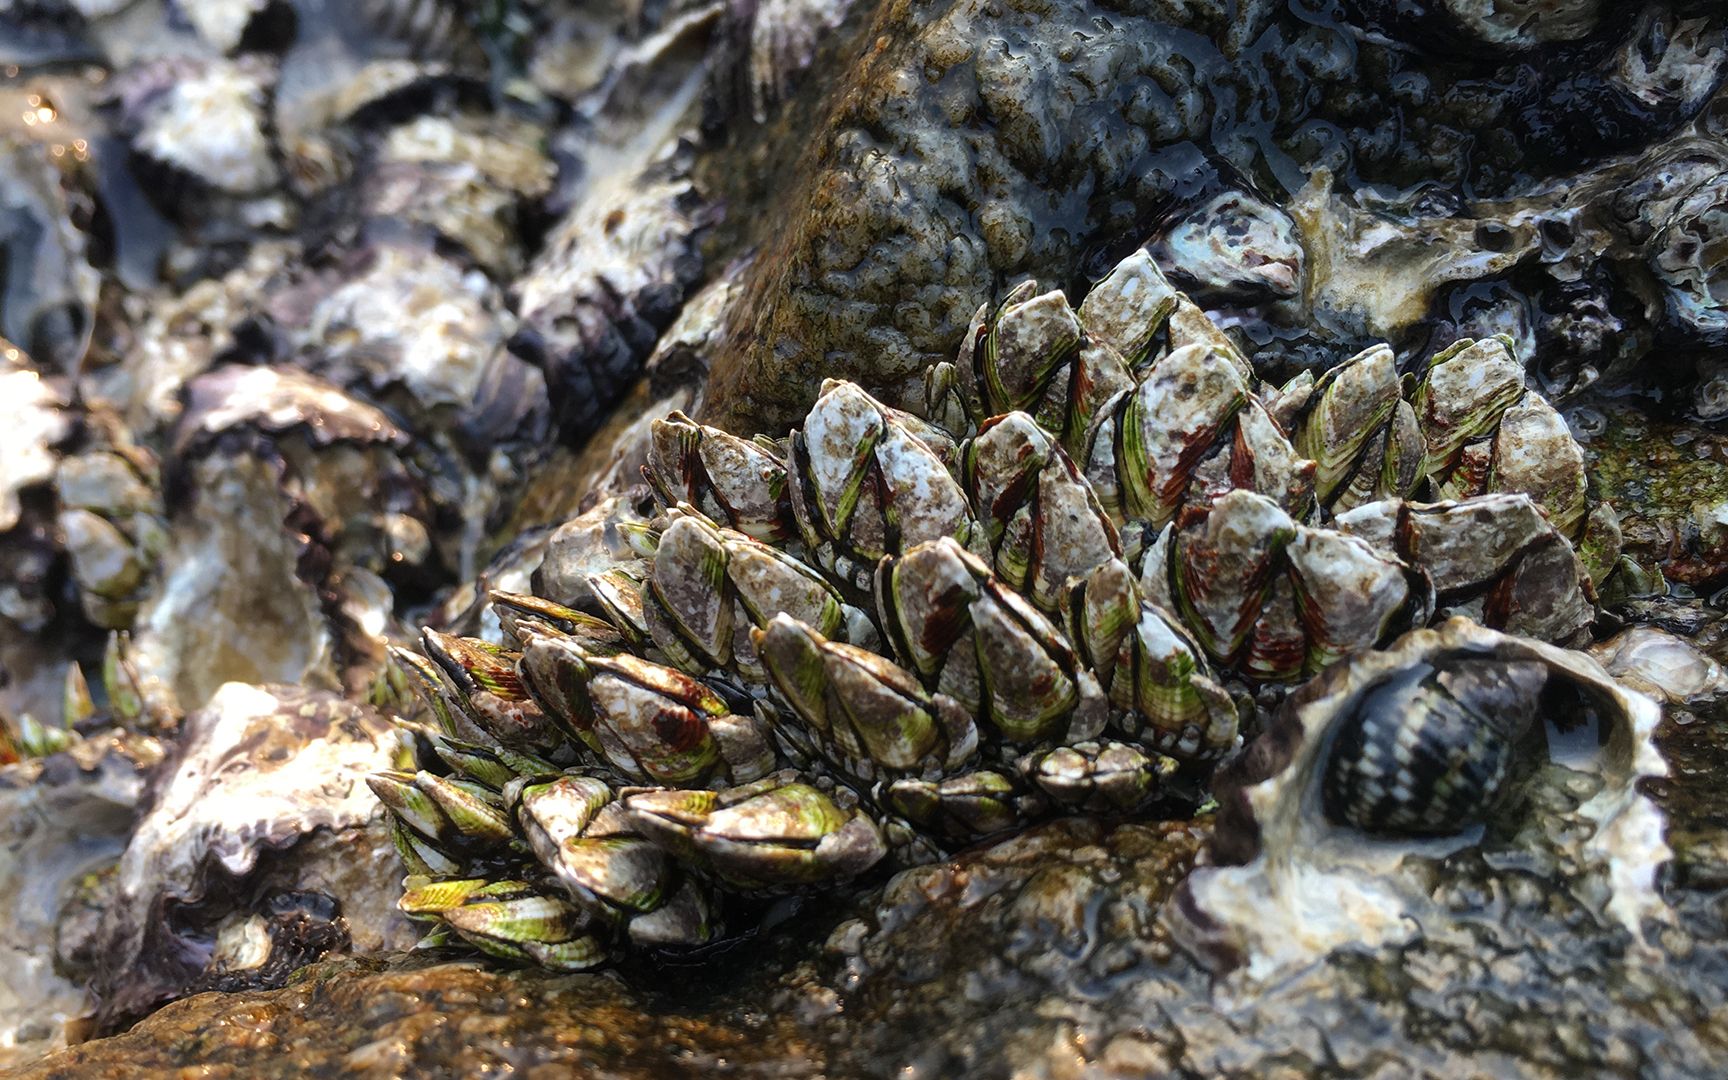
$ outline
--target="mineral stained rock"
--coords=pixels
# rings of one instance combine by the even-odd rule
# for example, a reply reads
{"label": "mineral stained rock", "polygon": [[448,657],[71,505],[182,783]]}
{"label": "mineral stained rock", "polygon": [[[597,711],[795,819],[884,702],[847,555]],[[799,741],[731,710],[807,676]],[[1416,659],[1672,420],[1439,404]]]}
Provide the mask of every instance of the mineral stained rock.
{"label": "mineral stained rock", "polygon": [[243,995],[203,994],[167,1007],[125,1034],[69,1050],[13,1077],[147,1077],[197,1062],[214,1076],[285,1077],[325,1074],[381,1078],[408,1075],[599,1075],[628,1078],[734,1075],[791,1078],[820,1076],[818,1050],[785,1018],[758,1011],[716,1017],[660,1012],[651,998],[634,992],[608,976],[561,976],[492,970],[477,964],[433,965],[343,959],[308,969],[282,990]]}

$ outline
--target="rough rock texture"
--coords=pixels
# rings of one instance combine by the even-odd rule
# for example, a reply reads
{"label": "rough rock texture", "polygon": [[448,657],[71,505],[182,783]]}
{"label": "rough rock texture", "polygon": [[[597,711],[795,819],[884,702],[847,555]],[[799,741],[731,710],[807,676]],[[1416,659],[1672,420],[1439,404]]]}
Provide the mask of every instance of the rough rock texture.
{"label": "rough rock texture", "polygon": [[820,1072],[812,1045],[798,1038],[786,1019],[762,1013],[724,1018],[658,1013],[645,999],[606,975],[562,976],[491,970],[471,963],[430,966],[345,959],[308,969],[285,989],[249,995],[203,994],[167,1007],[124,1035],[74,1048],[12,1076],[21,1077],[145,1077],[196,1064],[207,1077],[338,1075],[360,1077],[601,1075],[614,1077],[815,1076]]}
{"label": "rough rock texture", "polygon": [[75,936],[55,922],[86,923],[97,914],[86,909],[73,914],[68,898],[82,887],[85,877],[111,868],[125,847],[143,796],[145,771],[161,757],[162,748],[154,739],[103,736],[41,761],[12,765],[0,771],[0,940],[0,1064],[16,1064],[64,1044],[60,1027],[85,1015],[85,991],[42,942]]}
{"label": "rough rock texture", "polygon": [[1132,168],[1151,146],[1192,138],[1205,129],[1205,71],[1224,67],[1225,54],[1200,41],[1198,61],[1181,55],[1172,36],[1153,33],[1147,5],[1104,15],[1089,3],[983,3],[938,1],[884,3],[826,126],[832,135],[813,143],[791,205],[803,208],[788,228],[776,231],[737,310],[747,324],[714,367],[710,410],[723,425],[770,430],[784,428],[825,377],[842,371],[893,401],[927,365],[950,352],[977,306],[1005,281],[1029,274],[1069,284],[1085,245],[1111,217],[1119,228],[1148,212],[1159,192],[1136,192]]}
{"label": "rough rock texture", "polygon": [[[1322,334],[1305,325],[1310,310],[1336,306],[1328,297],[1300,297],[1244,320],[1244,332],[1273,350],[1348,355],[1369,336],[1417,334],[1426,319],[1511,318],[1528,326],[1557,369],[1621,365],[1670,328],[1640,250],[1651,229],[1615,220],[1614,196],[1662,164],[1637,157],[1697,121],[1699,133],[1720,140],[1721,114],[1705,107],[1728,61],[1722,21],[1689,5],[1650,5],[1600,19],[1578,40],[1484,50],[1467,34],[1403,17],[1402,6],[1347,0],[1288,6],[1271,0],[1111,0],[895,0],[881,4],[860,44],[836,57],[844,72],[796,169],[772,192],[776,205],[796,208],[790,221],[771,213],[729,346],[715,362],[709,417],[732,429],[781,431],[827,377],[843,372],[888,400],[906,401],[922,368],[952,354],[975,307],[1027,275],[1077,296],[1113,262],[1221,190],[1249,188],[1286,207],[1321,170],[1334,176],[1342,205],[1316,218],[1332,235],[1303,235],[1311,264],[1332,247],[1366,259],[1395,258],[1422,286],[1421,302],[1392,322],[1344,310]],[[1680,71],[1651,72],[1637,58],[1668,39]],[[1511,281],[1510,310],[1493,297]]]}
{"label": "rough rock texture", "polygon": [[1728,438],[1718,425],[1706,426],[1664,419],[1623,403],[1582,404],[1568,417],[1584,448],[1596,493],[1619,508],[1625,550],[1647,566],[1660,570],[1664,576],[1706,595],[1728,583]]}
{"label": "rough rock texture", "polygon": [[810,911],[695,969],[635,970],[628,980],[349,960],[310,969],[282,991],[196,998],[169,1006],[127,1034],[69,1049],[13,1077],[130,1076],[169,1066],[203,1065],[216,1075],[289,1076],[323,1068],[366,1077],[429,1069],[460,1075],[555,1065],[630,1077],[725,1071],[747,1076],[1219,1076],[1712,1075],[1728,1067],[1728,933],[1722,898],[1728,891],[1728,805],[1713,778],[1728,766],[1728,714],[1673,717],[1660,740],[1675,774],[1650,790],[1668,815],[1677,856],[1666,877],[1675,925],[1646,927],[1651,954],[1548,883],[1540,842],[1522,854],[1464,851],[1433,867],[1435,888],[1462,916],[1454,930],[1379,953],[1341,952],[1260,993],[1237,1001],[1174,947],[1158,908],[1206,840],[1206,824],[1143,825],[1061,821],[988,849],[903,874],[853,903]]}

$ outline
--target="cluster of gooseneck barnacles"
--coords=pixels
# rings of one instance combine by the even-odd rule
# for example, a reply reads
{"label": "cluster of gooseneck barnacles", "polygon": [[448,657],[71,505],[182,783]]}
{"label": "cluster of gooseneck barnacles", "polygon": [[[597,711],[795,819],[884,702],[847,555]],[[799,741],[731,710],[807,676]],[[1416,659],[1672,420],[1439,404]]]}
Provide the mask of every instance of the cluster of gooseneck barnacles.
{"label": "cluster of gooseneck barnacles", "polygon": [[[1232,342],[1140,252],[1121,263],[1078,305],[1027,282],[978,315],[958,360],[929,370],[920,416],[884,404],[853,383],[832,381],[789,437],[743,439],[675,413],[654,423],[646,473],[662,509],[626,531],[636,557],[593,575],[586,610],[503,592],[492,599],[509,646],[424,631],[423,654],[396,652],[437,722],[419,728],[420,769],[372,776],[409,872],[402,909],[435,925],[429,939],[571,970],[631,949],[700,946],[724,934],[724,898],[829,887],[879,865],[912,865],[1051,814],[1192,810],[1218,762],[1238,752],[1257,689],[1295,683],[1452,614],[1519,637],[1567,643],[1594,618],[1592,577],[1615,556],[1612,514],[1588,507],[1581,452],[1502,338],[1459,342],[1407,376],[1384,345],[1276,389],[1262,385]],[[1488,658],[1400,683],[1383,716],[1353,726],[1326,773],[1325,812],[1354,828],[1418,833],[1456,828],[1504,774],[1505,715],[1533,708],[1529,683]]]}

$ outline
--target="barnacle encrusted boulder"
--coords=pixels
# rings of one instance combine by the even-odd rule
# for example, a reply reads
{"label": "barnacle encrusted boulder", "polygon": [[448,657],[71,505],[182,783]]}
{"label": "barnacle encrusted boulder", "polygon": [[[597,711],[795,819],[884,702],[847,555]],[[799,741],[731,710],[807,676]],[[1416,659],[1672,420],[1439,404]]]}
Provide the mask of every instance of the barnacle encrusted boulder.
{"label": "barnacle encrusted boulder", "polygon": [[[1599,223],[1616,196],[1650,172],[1613,154],[1635,155],[1701,117],[1728,60],[1720,18],[1693,5],[1660,3],[1625,19],[1572,18],[1549,5],[1348,3],[1324,21],[1279,4],[1151,3],[1104,14],[1090,4],[883,4],[864,36],[871,43],[818,114],[822,137],[807,140],[788,199],[792,220],[774,214],[728,349],[717,359],[710,419],[731,431],[784,428],[835,365],[892,405],[909,402],[922,371],[951,348],[971,311],[1001,282],[1032,276],[1067,286],[1098,278],[1130,245],[1155,240],[1212,279],[1251,270],[1262,290],[1296,299],[1243,329],[1274,346],[1349,348],[1376,337],[1412,337],[1458,293],[1523,271],[1516,291],[1556,353],[1571,322],[1603,323],[1589,282],[1609,274],[1616,308],[1638,307],[1650,285],[1673,306],[1638,318],[1694,339],[1720,325],[1719,303],[1707,297],[1709,237],[1719,236],[1718,184],[1672,199],[1674,219],[1634,263]],[[1622,347],[1614,335],[1590,350],[1593,363]],[[1498,118],[1494,140],[1476,138],[1482,116]],[[1350,177],[1348,189],[1332,191],[1310,177]],[[1527,63],[1530,47],[1549,49],[1541,65]]]}
{"label": "barnacle encrusted boulder", "polygon": [[[852,880],[881,863],[910,866],[1064,811],[1121,814],[1192,807],[1206,792],[1212,767],[1234,754],[1251,695],[1374,653],[1439,614],[1465,610],[1487,624],[1569,642],[1595,615],[1588,575],[1554,518],[1578,529],[1585,486],[1576,446],[1518,422],[1515,407],[1553,411],[1524,387],[1504,341],[1462,342],[1410,382],[1325,378],[1268,390],[1220,330],[1140,252],[1127,259],[1074,310],[1062,293],[1024,284],[978,315],[960,358],[929,371],[925,404],[955,430],[879,401],[855,383],[831,380],[787,439],[743,439],[674,412],[648,426],[643,473],[655,505],[613,495],[559,530],[536,579],[560,599],[494,592],[495,640],[422,630],[420,654],[394,650],[401,674],[423,697],[426,722],[404,721],[418,751],[415,767],[370,776],[409,875],[401,909],[432,926],[428,941],[578,971],[640,947],[696,949],[724,937],[753,900]],[[1304,442],[1339,478],[1367,471],[1360,504],[1335,517],[1315,493],[1316,462],[1299,455],[1272,408],[1307,426]],[[1437,812],[1397,799],[1373,812],[1426,827],[1471,804],[1469,791]],[[1509,734],[1496,731],[1475,781],[1498,784],[1509,767]],[[1516,469],[1458,463],[1545,456],[1557,481],[1540,484]],[[1415,461],[1406,471],[1354,460],[1375,453]],[[1402,412],[1396,449],[1386,418]],[[1460,498],[1418,504],[1415,493]]]}
{"label": "barnacle encrusted boulder", "polygon": [[[1135,165],[1149,149],[1202,134],[1213,75],[1227,60],[1217,46],[1194,41],[1195,56],[1152,28],[1159,12],[1117,13],[1101,24],[1088,4],[975,6],[942,3],[880,8],[870,35],[880,42],[850,72],[825,125],[833,134],[813,143],[800,163],[794,220],[771,233],[736,315],[736,343],[715,360],[711,416],[732,430],[780,429],[810,399],[824,370],[842,370],[892,405],[907,402],[924,369],[947,352],[999,277],[1034,275],[1066,281],[1078,265],[1085,239],[1106,224],[1130,232],[1158,193],[1135,188]],[[1106,211],[1065,193],[1079,190],[1082,176],[1087,190],[1121,192],[1122,200]],[[1190,15],[1194,22],[1222,32],[1227,17],[1220,8]]]}

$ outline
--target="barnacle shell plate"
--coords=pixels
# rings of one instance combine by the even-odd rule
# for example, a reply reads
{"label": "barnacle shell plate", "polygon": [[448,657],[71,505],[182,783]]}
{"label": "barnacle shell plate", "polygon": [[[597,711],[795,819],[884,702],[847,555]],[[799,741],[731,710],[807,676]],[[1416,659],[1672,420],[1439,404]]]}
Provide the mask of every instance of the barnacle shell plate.
{"label": "barnacle shell plate", "polygon": [[1539,665],[1596,704],[1606,735],[1601,749],[1579,750],[1563,739],[1550,751],[1554,763],[1601,778],[1599,790],[1575,809],[1582,841],[1581,864],[1601,879],[1590,886],[1605,919],[1625,926],[1640,943],[1644,919],[1665,917],[1667,910],[1656,889],[1656,870],[1673,855],[1663,838],[1663,818],[1652,802],[1635,789],[1639,778],[1666,775],[1667,769],[1651,739],[1662,712],[1653,699],[1626,689],[1585,654],[1491,631],[1461,617],[1404,636],[1387,650],[1363,653],[1331,668],[1291,697],[1271,730],[1249,749],[1245,767],[1263,774],[1282,756],[1289,760],[1271,776],[1219,797],[1253,819],[1233,837],[1228,821],[1220,822],[1220,840],[1258,846],[1244,864],[1198,868],[1165,912],[1180,941],[1205,962],[1237,973],[1231,985],[1242,990],[1342,948],[1374,949],[1410,941],[1434,921],[1451,917],[1432,901],[1421,877],[1405,860],[1438,859],[1480,840],[1480,826],[1448,837],[1384,839],[1329,822],[1322,808],[1322,776],[1335,731],[1359,692],[1433,658],[1465,654]]}

